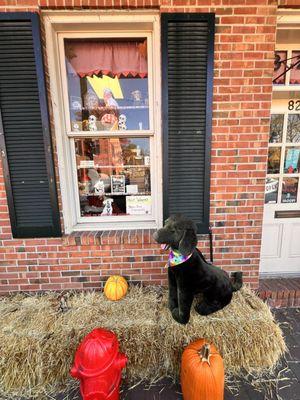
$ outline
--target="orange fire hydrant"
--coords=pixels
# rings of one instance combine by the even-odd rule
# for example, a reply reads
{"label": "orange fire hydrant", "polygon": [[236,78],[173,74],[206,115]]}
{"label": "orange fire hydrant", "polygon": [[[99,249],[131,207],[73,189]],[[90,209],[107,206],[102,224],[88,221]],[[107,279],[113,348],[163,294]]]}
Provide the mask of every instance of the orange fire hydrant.
{"label": "orange fire hydrant", "polygon": [[73,366],[70,372],[71,376],[80,380],[80,390],[83,400],[119,400],[119,389],[121,377],[121,370],[125,367],[128,360],[125,354],[119,353],[119,344],[116,336],[113,332],[100,328],[98,328],[89,333],[83,340],[79,346],[76,352]]}

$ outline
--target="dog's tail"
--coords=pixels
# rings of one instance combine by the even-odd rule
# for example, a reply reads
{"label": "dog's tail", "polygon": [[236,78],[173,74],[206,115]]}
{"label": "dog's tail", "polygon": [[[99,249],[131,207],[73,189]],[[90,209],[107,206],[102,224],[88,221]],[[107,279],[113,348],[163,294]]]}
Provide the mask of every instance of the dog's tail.
{"label": "dog's tail", "polygon": [[240,271],[238,272],[234,272],[231,274],[232,282],[232,288],[233,292],[240,290],[243,284],[243,280],[242,275],[244,274]]}

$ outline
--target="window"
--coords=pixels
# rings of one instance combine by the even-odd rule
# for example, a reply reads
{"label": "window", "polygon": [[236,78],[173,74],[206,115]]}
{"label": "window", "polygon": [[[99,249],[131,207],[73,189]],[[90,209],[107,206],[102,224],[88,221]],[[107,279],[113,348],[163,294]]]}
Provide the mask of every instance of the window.
{"label": "window", "polygon": [[56,83],[58,104],[56,118],[56,127],[65,227],[67,233],[76,230],[143,228],[156,228],[162,220],[161,114],[160,109],[160,60],[159,21],[156,16],[149,13],[144,15],[133,13],[129,16],[122,14],[107,15],[103,13],[102,24],[92,14],[88,16],[84,23],[79,25],[65,16],[66,28],[62,29],[61,21],[56,31],[55,15],[45,28],[48,33],[47,47],[51,51],[50,35],[56,37],[57,47],[53,46],[53,53],[57,55],[58,63],[53,62],[49,51],[50,74],[61,77]]}
{"label": "window", "polygon": [[299,113],[288,111],[289,100],[280,100],[274,103],[274,108],[279,109],[283,112],[271,114],[271,119],[269,139],[268,160],[267,176],[265,186],[265,204],[275,204],[292,203],[296,204],[299,200],[298,192],[300,171],[300,137],[299,133],[300,119]]}
{"label": "window", "polygon": [[[98,38],[89,39],[64,39],[64,45],[67,79],[71,134],[78,132],[87,132],[93,138],[83,137],[74,140],[79,198],[80,217],[92,217],[138,215],[152,215],[150,160],[150,138],[140,137],[140,133],[147,135],[149,130],[149,104],[147,38]],[[103,137],[102,132],[115,133],[111,138]],[[136,138],[126,135],[132,131],[139,131]]]}
{"label": "window", "polygon": [[[78,230],[156,228],[162,225],[164,200],[164,216],[177,212],[184,213],[196,221],[199,233],[207,233],[209,229],[210,148],[214,34],[214,15],[181,13],[159,15],[159,13],[134,11],[114,13],[104,11],[92,13],[57,14],[49,11],[45,15],[46,42],[54,116],[64,220],[66,233]],[[164,128],[164,149],[162,153],[162,124]],[[163,64],[159,61],[162,41]]]}

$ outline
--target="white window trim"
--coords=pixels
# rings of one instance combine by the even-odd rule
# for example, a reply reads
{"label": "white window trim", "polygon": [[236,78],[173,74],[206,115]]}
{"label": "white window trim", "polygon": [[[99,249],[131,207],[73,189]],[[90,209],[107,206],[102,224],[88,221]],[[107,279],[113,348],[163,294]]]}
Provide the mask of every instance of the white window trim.
{"label": "white window trim", "polygon": [[[102,10],[93,12],[80,11],[76,12],[43,12],[46,38],[46,51],[50,80],[50,89],[55,131],[63,214],[65,233],[69,234],[73,231],[130,229],[155,228],[162,226],[162,159],[161,100],[161,86],[160,35],[160,26],[159,13],[151,11],[142,12],[138,11],[126,11],[115,12]],[[101,217],[101,221],[95,217],[90,217],[88,222],[78,223],[78,210],[76,206],[77,187],[74,183],[74,141],[68,136],[88,136],[85,131],[75,135],[68,130],[68,116],[64,100],[66,94],[63,85],[64,77],[62,77],[63,72],[60,67],[59,41],[63,34],[95,34],[100,33],[102,26],[110,26],[111,30],[125,36],[132,32],[139,32],[139,35],[151,34],[154,45],[151,48],[153,81],[149,80],[149,92],[152,86],[152,109],[153,117],[149,116],[150,120],[150,130],[142,133],[138,131],[133,131],[126,136],[141,136],[150,138],[152,202],[153,216],[127,216]],[[104,136],[109,137],[117,134],[104,132]],[[91,28],[91,24],[97,24],[97,31]],[[130,24],[130,29],[126,28]],[[133,29],[134,25],[138,29]]]}

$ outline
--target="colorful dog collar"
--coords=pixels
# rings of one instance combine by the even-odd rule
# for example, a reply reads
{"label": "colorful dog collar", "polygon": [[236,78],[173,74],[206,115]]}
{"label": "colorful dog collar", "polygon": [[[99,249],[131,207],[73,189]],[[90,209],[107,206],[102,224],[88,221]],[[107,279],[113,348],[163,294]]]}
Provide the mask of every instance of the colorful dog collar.
{"label": "colorful dog collar", "polygon": [[175,250],[172,249],[169,254],[168,262],[166,266],[168,266],[173,267],[183,263],[189,259],[192,255],[193,253],[189,254],[191,255],[186,256],[180,253],[179,251]]}

